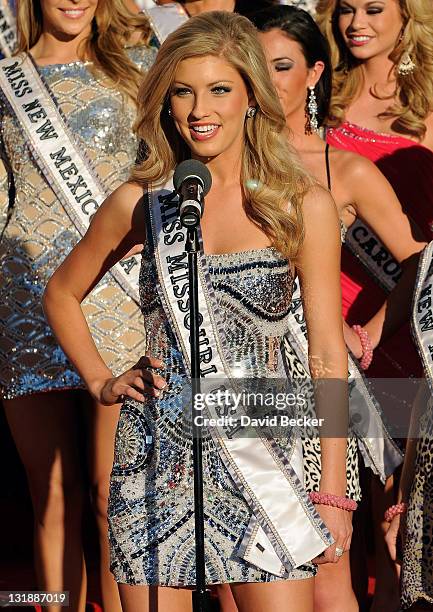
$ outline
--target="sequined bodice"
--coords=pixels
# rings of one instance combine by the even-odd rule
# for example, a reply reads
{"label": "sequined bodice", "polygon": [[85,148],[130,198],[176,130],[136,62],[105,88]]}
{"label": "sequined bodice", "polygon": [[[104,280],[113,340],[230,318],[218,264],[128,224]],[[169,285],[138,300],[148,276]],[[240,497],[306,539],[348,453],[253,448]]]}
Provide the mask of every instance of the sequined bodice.
{"label": "sequined bodice", "polygon": [[[230,351],[229,365],[235,377],[270,377],[285,376],[280,354],[280,342],[288,326],[288,318],[293,286],[293,278],[288,261],[273,247],[229,254],[207,255],[206,260],[215,299],[215,304]],[[144,253],[140,281],[140,291],[149,353],[164,356],[175,370],[182,370],[179,353],[175,347],[169,344],[174,341],[170,332],[167,319],[156,291],[155,268],[151,260],[150,252],[146,249]]]}
{"label": "sequined bodice", "polygon": [[[44,66],[38,68],[43,79],[55,96],[59,107],[66,117],[77,144],[93,162],[107,192],[111,192],[128,177],[131,164],[136,157],[137,142],[131,128],[135,118],[135,106],[111,86],[109,81],[100,74],[93,74],[90,62],[71,62],[73,63]],[[43,185],[47,186],[42,175],[36,167],[27,145],[26,140],[15,116],[9,112],[7,103],[0,91],[0,146],[1,156],[6,166],[14,175],[17,205],[13,214],[19,217],[23,214],[23,210],[19,205],[21,198],[36,211],[46,203],[50,206],[52,214],[62,216],[50,188],[44,192]],[[131,59],[144,70],[150,66],[155,56],[155,50],[144,46],[128,50]],[[4,201],[7,189],[0,195],[0,206]],[[40,195],[44,196],[37,202],[35,196]]]}

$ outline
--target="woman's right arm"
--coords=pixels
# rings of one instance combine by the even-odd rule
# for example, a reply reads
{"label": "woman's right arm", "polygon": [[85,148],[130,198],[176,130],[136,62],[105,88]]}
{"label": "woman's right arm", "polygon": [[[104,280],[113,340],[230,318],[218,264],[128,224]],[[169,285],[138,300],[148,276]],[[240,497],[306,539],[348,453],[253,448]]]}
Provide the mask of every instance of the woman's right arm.
{"label": "woman's right arm", "polygon": [[[60,345],[86,384],[92,395],[103,404],[116,404],[124,394],[139,401],[144,401],[143,391],[156,395],[153,386],[163,386],[159,377],[154,377],[141,367],[136,367],[118,377],[114,377],[97,350],[80,305],[83,300],[110,268],[127,254],[136,244],[145,242],[143,238],[145,223],[142,199],[143,193],[141,186],[125,183],[105,200],[95,215],[86,234],[74,248],[51,278],[46,288],[43,299],[45,313]],[[161,362],[156,359],[149,358],[139,366],[161,367]]]}

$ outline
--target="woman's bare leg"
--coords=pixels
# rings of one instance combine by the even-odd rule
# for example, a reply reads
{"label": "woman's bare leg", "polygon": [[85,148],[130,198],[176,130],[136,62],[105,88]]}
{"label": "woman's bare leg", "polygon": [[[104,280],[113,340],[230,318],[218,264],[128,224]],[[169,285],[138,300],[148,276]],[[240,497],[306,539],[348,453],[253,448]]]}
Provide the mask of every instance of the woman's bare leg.
{"label": "woman's bare leg", "polygon": [[93,401],[87,393],[83,392],[88,426],[88,460],[92,502],[97,522],[100,556],[100,564],[99,568],[101,587],[102,601],[104,612],[121,612],[121,604],[117,585],[110,571],[107,512],[110,476],[113,463],[115,434],[120,412],[120,406],[104,406]]}
{"label": "woman's bare leg", "polygon": [[132,586],[123,584],[118,584],[123,612],[192,612],[192,596],[190,590],[165,587]]}
{"label": "woman's bare leg", "polygon": [[[231,586],[239,612],[313,612],[314,586],[314,578],[294,581],[285,581],[270,583],[261,583],[235,584]],[[134,586],[119,584],[119,588],[123,612],[192,612],[191,591],[184,589],[178,589],[163,587],[158,588],[154,587]]]}
{"label": "woman's bare leg", "polygon": [[220,612],[239,612],[237,607],[229,584],[219,584],[221,585],[216,585],[215,589],[216,595],[217,593],[220,608]]}
{"label": "woman's bare leg", "polygon": [[[81,611],[85,609],[86,578],[84,560],[81,542],[81,524],[83,500],[83,489],[80,464],[77,421],[77,393],[64,391],[40,394],[4,401],[6,415],[13,438],[26,471],[34,512],[34,529],[35,567],[39,589],[47,591],[70,591],[70,611]],[[52,605],[49,610],[61,612],[61,608]]]}
{"label": "woman's bare leg", "polygon": [[314,578],[301,580],[280,581],[269,583],[240,583],[231,585],[231,587],[239,612],[313,612],[314,608]]}
{"label": "woman's bare leg", "polygon": [[327,564],[319,565],[319,569],[315,581],[314,612],[358,612],[359,608],[355,595],[352,588],[349,553],[347,551],[341,558],[337,564]]}

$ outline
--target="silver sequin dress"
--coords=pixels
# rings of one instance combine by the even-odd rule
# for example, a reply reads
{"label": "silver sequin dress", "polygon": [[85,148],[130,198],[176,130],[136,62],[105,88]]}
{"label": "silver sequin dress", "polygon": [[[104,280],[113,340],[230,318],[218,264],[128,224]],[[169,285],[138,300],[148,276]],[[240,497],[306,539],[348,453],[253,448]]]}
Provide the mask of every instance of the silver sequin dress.
{"label": "silver sequin dress", "polygon": [[[38,392],[85,387],[57,344],[43,314],[41,298],[48,279],[79,239],[78,233],[30,154],[26,141],[15,117],[8,109],[4,96],[0,93],[0,172],[0,229],[3,233],[0,245],[0,387],[3,398],[10,399]],[[80,146],[94,163],[106,189],[109,193],[126,180],[136,156],[137,143],[131,129],[135,114],[134,106],[113,89],[103,76],[97,77],[91,72],[89,63],[75,62],[65,65],[52,65],[39,68],[41,75],[54,94]],[[105,361],[116,372],[134,364],[143,352],[143,331],[139,307],[107,275],[85,301],[84,309],[92,334]],[[156,51],[149,47],[138,47],[127,50],[134,62],[145,71],[153,62]],[[5,223],[9,206],[10,220]]]}
{"label": "silver sequin dress", "polygon": [[[112,572],[119,583],[162,585],[193,585],[195,581],[195,564],[191,432],[182,397],[186,376],[181,355],[156,289],[156,270],[149,247],[143,253],[140,290],[149,353],[164,360],[165,368],[162,374],[169,383],[161,398],[147,400],[144,404],[128,399],[122,407],[117,433],[109,503],[109,524]],[[285,376],[280,350],[280,340],[286,329],[293,283],[288,263],[273,247],[226,255],[211,255],[206,258],[218,310],[222,319],[231,354],[229,366],[240,376],[255,378]],[[267,582],[278,579],[237,557],[236,552],[251,516],[251,511],[221,461],[211,437],[204,437],[205,536],[207,583],[248,582]],[[314,566],[308,565],[292,571],[286,579],[308,578],[315,574]],[[287,441],[279,439],[280,448],[287,449]]]}

